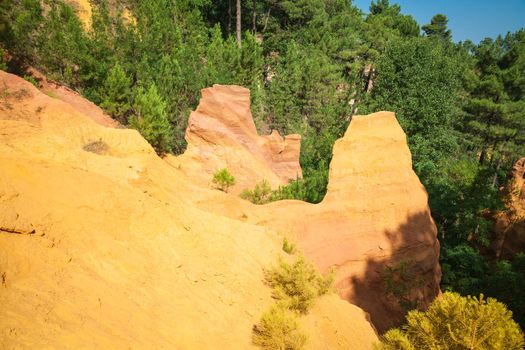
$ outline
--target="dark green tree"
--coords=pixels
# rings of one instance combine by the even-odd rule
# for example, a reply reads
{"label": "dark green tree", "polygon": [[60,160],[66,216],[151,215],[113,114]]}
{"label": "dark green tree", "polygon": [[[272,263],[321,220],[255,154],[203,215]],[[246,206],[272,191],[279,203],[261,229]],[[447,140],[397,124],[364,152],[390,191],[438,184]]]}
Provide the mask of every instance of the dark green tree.
{"label": "dark green tree", "polygon": [[108,114],[122,123],[126,124],[127,116],[131,108],[130,104],[131,96],[131,79],[126,74],[120,65],[117,63],[110,71],[104,82],[100,92],[102,101],[100,105]]}
{"label": "dark green tree", "polygon": [[141,134],[153,147],[160,156],[171,151],[173,139],[173,132],[166,111],[166,104],[158,94],[156,86],[153,83],[147,90],[142,87],[138,87],[135,93],[135,98],[133,106],[133,114],[130,118],[129,125],[133,128],[137,129]]}
{"label": "dark green tree", "polygon": [[363,106],[366,112],[384,110],[395,111],[401,125],[407,134],[416,170],[421,175],[423,171],[429,171],[438,167],[442,160],[457,149],[458,143],[458,136],[454,126],[460,117],[459,102],[460,81],[462,74],[461,65],[456,54],[446,46],[425,38],[411,38],[413,39],[393,40],[387,45],[385,52],[377,62],[377,76],[371,93]]}
{"label": "dark green tree", "polygon": [[[465,128],[470,135],[479,154],[479,161],[481,165],[490,164],[494,169],[496,177],[502,165],[509,165],[525,152],[525,136],[521,130],[525,130],[525,95],[522,90],[525,55],[525,41],[522,34],[518,34],[513,37],[509,35],[506,39],[500,37],[495,40],[489,39],[483,40],[473,52],[477,62],[469,96],[464,108],[467,114]],[[494,186],[496,183],[498,178],[494,178]]]}
{"label": "dark green tree", "polygon": [[447,28],[448,21],[447,17],[442,14],[435,14],[432,18],[430,23],[422,26],[423,31],[425,32],[427,36],[432,37],[436,37],[447,40],[451,40],[451,31]]}

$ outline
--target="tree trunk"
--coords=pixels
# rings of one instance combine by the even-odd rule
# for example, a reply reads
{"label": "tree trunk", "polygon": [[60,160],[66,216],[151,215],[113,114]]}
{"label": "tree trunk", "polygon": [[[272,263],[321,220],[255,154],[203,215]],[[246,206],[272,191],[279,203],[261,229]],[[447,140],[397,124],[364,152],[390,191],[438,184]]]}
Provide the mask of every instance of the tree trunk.
{"label": "tree trunk", "polygon": [[239,0],[237,0],[236,5],[237,14],[236,23],[236,32],[237,42],[240,49],[241,47],[241,5],[241,1]]}
{"label": "tree trunk", "polygon": [[479,163],[480,165],[484,165],[486,157],[486,148],[485,143],[482,148],[481,155],[480,153]]}
{"label": "tree trunk", "polygon": [[228,0],[228,25],[227,30],[229,36],[231,33],[232,14],[231,7],[231,0]]}
{"label": "tree trunk", "polygon": [[495,172],[493,176],[492,185],[493,188],[497,188],[498,182],[498,172],[500,168],[502,163],[502,160],[501,155],[497,160]]}
{"label": "tree trunk", "polygon": [[[374,71],[374,67],[371,63],[367,68],[365,65],[365,68],[366,80],[364,91],[365,93],[369,93],[371,90],[373,85]],[[366,72],[366,71],[368,67],[368,72]]]}
{"label": "tree trunk", "polygon": [[264,33],[267,27],[268,21],[270,16],[271,8],[272,7],[268,7],[268,11],[266,17],[264,21],[264,26],[262,30],[263,34]]}
{"label": "tree trunk", "polygon": [[253,0],[252,21],[252,25],[253,25],[252,29],[253,35],[255,35],[257,30],[256,23],[256,19],[257,1],[255,0]]}

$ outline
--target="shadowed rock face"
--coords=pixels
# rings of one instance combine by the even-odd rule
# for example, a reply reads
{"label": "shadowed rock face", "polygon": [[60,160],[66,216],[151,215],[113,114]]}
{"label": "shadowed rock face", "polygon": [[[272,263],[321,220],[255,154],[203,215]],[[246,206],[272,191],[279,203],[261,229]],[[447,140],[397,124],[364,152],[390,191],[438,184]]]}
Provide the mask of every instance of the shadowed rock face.
{"label": "shadowed rock face", "polygon": [[501,259],[513,259],[518,252],[525,252],[525,157],[518,160],[514,165],[510,175],[510,179],[507,188],[503,189],[503,193],[506,210],[495,214],[492,218],[494,222],[490,250],[494,258]]}
{"label": "shadowed rock face", "polygon": [[215,171],[225,167],[236,177],[236,185],[231,189],[231,193],[237,193],[246,188],[253,188],[256,183],[264,179],[268,180],[273,187],[286,184],[291,179],[295,179],[302,176],[299,160],[300,144],[301,137],[297,135],[288,135],[283,139],[275,129],[270,135],[264,136],[258,135],[250,110],[250,93],[248,89],[237,86],[216,85],[202,90],[202,97],[198,107],[190,116],[185,136],[188,146],[184,156],[179,157],[181,167],[185,173],[203,185],[207,185]]}
{"label": "shadowed rock face", "polygon": [[[300,243],[306,254],[314,259],[323,270],[333,266],[338,268],[337,285],[342,296],[370,312],[373,322],[381,332],[401,321],[403,313],[398,301],[426,307],[438,294],[441,275],[439,263],[439,243],[436,237],[437,230],[430,213],[426,191],[412,168],[411,156],[404,133],[392,112],[380,112],[365,116],[354,116],[343,138],[336,141],[331,162],[327,195],[316,210],[321,213],[314,215],[313,222],[317,225],[305,225],[306,234],[299,235]],[[392,276],[397,287],[403,284],[410,290],[394,296],[385,287],[387,267],[397,269],[401,265],[407,265],[405,272]]]}

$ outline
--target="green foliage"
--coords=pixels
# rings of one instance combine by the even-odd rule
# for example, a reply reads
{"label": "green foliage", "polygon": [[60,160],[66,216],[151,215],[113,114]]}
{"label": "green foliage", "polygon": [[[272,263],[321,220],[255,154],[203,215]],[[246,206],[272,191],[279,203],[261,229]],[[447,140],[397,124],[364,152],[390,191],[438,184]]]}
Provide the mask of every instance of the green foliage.
{"label": "green foliage", "polygon": [[503,208],[497,189],[492,186],[492,170],[485,166],[481,166],[477,160],[471,156],[459,156],[451,159],[447,164],[441,164],[441,172],[434,173],[432,177],[425,181],[433,216],[437,221],[440,236],[449,246],[463,243],[474,240],[484,246],[488,245],[491,223],[482,217],[482,212],[487,210],[495,211]]}
{"label": "green foliage", "polygon": [[465,243],[450,248],[444,247],[442,250],[442,258],[441,265],[443,273],[442,282],[442,288],[446,290],[457,291],[464,295],[476,295],[481,291],[484,277],[487,274],[488,266],[483,257],[478,250]]}
{"label": "green foliage", "polygon": [[480,153],[480,162],[483,166],[490,162],[497,171],[501,165],[510,165],[509,162],[522,156],[525,151],[525,137],[521,131],[525,129],[525,90],[521,88],[515,89],[520,85],[519,81],[523,81],[523,74],[525,66],[525,31],[522,30],[514,34],[509,34],[504,38],[498,37],[495,41],[488,38],[484,40],[473,50],[476,63],[472,69],[474,73],[470,76],[469,97],[464,106],[466,114],[464,129],[469,135],[472,143]]}
{"label": "green foliage", "polygon": [[432,17],[430,24],[425,24],[422,28],[426,35],[430,37],[436,37],[441,39],[450,40],[451,38],[451,31],[447,28],[448,21],[447,17],[442,14],[437,14]]}
{"label": "green foliage", "polygon": [[381,276],[385,285],[385,289],[386,293],[392,295],[398,302],[401,307],[406,311],[417,308],[418,306],[417,300],[413,300],[411,293],[411,291],[422,287],[425,283],[424,279],[414,273],[414,262],[409,260],[403,260],[396,263],[391,266],[387,265],[381,273]]}
{"label": "green foliage", "polygon": [[42,20],[42,10],[39,0],[26,0],[18,1],[8,0],[0,2],[0,41],[9,52],[16,57],[16,60],[23,63],[27,63],[35,58],[35,47],[34,43],[37,30],[41,24]]}
{"label": "green foliage", "polygon": [[156,86],[153,83],[147,90],[141,87],[139,87],[135,95],[135,99],[133,107],[134,113],[130,118],[129,125],[139,131],[142,135],[154,148],[160,156],[171,151],[172,133],[172,129],[166,114],[166,105],[157,92]]}
{"label": "green foliage", "polygon": [[39,83],[38,82],[33,76],[29,75],[25,75],[23,76],[24,80],[25,80],[29,82],[34,86],[38,88],[39,87]]}
{"label": "green foliage", "polygon": [[460,79],[462,71],[454,52],[448,45],[425,38],[408,39],[391,41],[384,54],[377,62],[377,77],[374,83],[374,88],[367,98],[365,108],[367,112],[386,110],[394,111],[402,127],[407,134],[414,161],[414,167],[420,173],[439,166],[441,161],[457,149],[458,135],[454,130],[454,123],[459,114],[458,104],[459,98]]}
{"label": "green foliage", "polygon": [[452,290],[464,294],[476,295],[481,293],[505,303],[514,314],[515,320],[522,325],[525,324],[525,280],[523,277],[525,274],[525,255],[522,253],[517,255],[512,262],[504,260],[493,262],[487,262],[478,250],[466,244],[462,244],[451,248],[445,247],[442,250],[442,260],[441,264],[443,272],[442,287],[447,290]]}
{"label": "green foliage", "polygon": [[294,243],[290,243],[287,238],[285,238],[283,239],[282,250],[288,254],[292,255],[296,253],[297,252],[297,248],[295,244]]}
{"label": "green foliage", "polygon": [[6,54],[5,50],[0,47],[0,70],[2,70],[6,71],[7,69],[7,64]]}
{"label": "green foliage", "polygon": [[265,271],[265,280],[267,284],[273,288],[273,297],[285,303],[289,309],[303,313],[307,313],[308,309],[312,306],[316,298],[328,292],[335,276],[331,273],[325,277],[321,276],[314,266],[306,261],[303,257],[299,257],[293,264],[289,264],[280,258],[278,266]]}
{"label": "green foliage", "polygon": [[269,350],[298,350],[303,349],[307,339],[306,335],[299,330],[297,318],[297,314],[291,311],[284,305],[277,303],[271,307],[271,309],[263,314],[258,324],[254,326],[252,340],[254,344]]}
{"label": "green foliage", "polygon": [[463,297],[455,293],[446,292],[432,303],[426,312],[410,311],[407,316],[407,324],[400,329],[394,329],[387,332],[382,338],[381,349],[389,350],[436,349],[492,349],[496,350],[503,349],[522,349],[525,344],[523,334],[518,326],[512,319],[512,312],[508,311],[505,305],[491,298],[485,299],[482,294],[479,298],[470,296]]}
{"label": "green foliage", "polygon": [[231,175],[227,168],[223,168],[215,172],[213,176],[212,182],[216,188],[224,192],[228,192],[229,187],[233,186],[235,183],[235,176]]}
{"label": "green foliage", "polygon": [[131,97],[131,80],[126,74],[120,65],[117,63],[108,73],[100,92],[102,101],[100,105],[109,115],[123,123],[125,123],[127,116],[131,109],[130,101]]}
{"label": "green foliage", "polygon": [[44,21],[35,38],[39,66],[45,69],[50,77],[56,80],[62,81],[71,86],[80,88],[83,84],[81,75],[82,67],[89,67],[90,54],[88,44],[88,38],[84,30],[80,21],[70,6],[59,1],[51,3],[51,7]]}
{"label": "green foliage", "polygon": [[263,180],[256,184],[253,190],[245,189],[240,193],[240,197],[251,202],[255,204],[265,204],[271,201],[271,197],[272,191],[269,183],[267,180]]}

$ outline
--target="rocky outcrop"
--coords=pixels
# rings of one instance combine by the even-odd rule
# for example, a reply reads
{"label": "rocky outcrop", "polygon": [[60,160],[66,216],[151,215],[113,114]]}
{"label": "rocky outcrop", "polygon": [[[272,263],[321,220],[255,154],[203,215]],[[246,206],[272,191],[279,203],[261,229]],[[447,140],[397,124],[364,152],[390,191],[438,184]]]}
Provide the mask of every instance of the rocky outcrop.
{"label": "rocky outcrop", "polygon": [[517,253],[525,252],[525,157],[520,159],[515,163],[509,176],[510,179],[502,194],[505,202],[506,210],[494,214],[491,218],[494,222],[492,232],[490,250],[491,256],[497,259],[513,259]]}
{"label": "rocky outcrop", "polygon": [[[306,256],[316,262],[321,271],[326,272],[332,268],[336,269],[336,288],[342,297],[369,312],[373,323],[380,332],[402,322],[405,311],[403,306],[427,306],[440,292],[439,288],[441,273],[439,262],[439,243],[436,237],[437,230],[429,210],[426,191],[412,168],[411,156],[404,133],[392,112],[380,112],[365,116],[354,116],[344,137],[336,141],[331,162],[327,195],[320,204],[315,205],[294,201],[277,202],[259,209],[258,223],[277,229],[287,228],[289,237],[296,240]],[[389,278],[396,288],[388,288]],[[404,286],[406,291],[393,290]]]}
{"label": "rocky outcrop", "polygon": [[[328,191],[322,203],[315,205],[298,201],[281,201],[262,206],[255,206],[231,197],[216,197],[199,198],[198,205],[205,210],[274,229],[296,242],[307,257],[316,262],[323,273],[336,268],[336,288],[343,298],[361,307],[370,314],[373,323],[380,332],[401,323],[408,306],[426,307],[440,292],[439,242],[436,237],[437,229],[429,211],[427,193],[412,168],[411,156],[404,133],[392,112],[380,112],[365,116],[354,116],[345,136],[335,142],[330,169]],[[205,161],[198,166],[206,167]],[[187,165],[192,161],[185,159]]]}
{"label": "rocky outcrop", "polygon": [[[282,236],[272,228],[232,219],[196,207],[203,198],[216,198],[215,208],[232,199],[231,208],[238,206],[253,207],[236,197],[193,184],[190,177],[157,156],[150,145],[135,131],[101,126],[70,104],[42,93],[23,79],[0,71],[0,240],[0,349],[38,348],[252,349],[251,333],[260,316],[273,302],[270,289],[263,283],[263,268],[273,264],[281,252]],[[307,349],[318,349],[318,343],[329,349],[371,349],[377,337],[361,309],[331,295],[322,298],[302,321],[302,328],[308,333]]]}
{"label": "rocky outcrop", "polygon": [[[427,193],[412,168],[411,156],[404,133],[392,112],[380,112],[365,116],[354,116],[350,125],[343,138],[335,142],[330,170],[328,190],[325,198],[316,210],[320,212],[312,217],[313,223],[306,224],[299,236],[299,241],[306,254],[311,257],[324,269],[334,267],[338,268],[337,287],[344,298],[362,307],[371,314],[372,321],[381,332],[402,321],[404,303],[425,308],[440,292],[439,242],[436,237],[437,230],[429,210]],[[395,288],[388,287],[388,279],[392,279]],[[404,285],[407,291],[393,291]]]}
{"label": "rocky outcrop", "polygon": [[174,165],[179,166],[188,176],[201,185],[208,186],[215,171],[226,167],[236,177],[236,185],[231,189],[231,193],[237,193],[247,188],[253,188],[256,183],[264,179],[268,180],[272,187],[287,184],[290,179],[295,179],[302,176],[299,160],[300,144],[300,135],[288,135],[283,139],[276,130],[267,136],[259,136],[256,129],[250,110],[250,93],[248,89],[237,86],[215,85],[202,90],[202,97],[198,107],[190,116],[186,133],[187,149],[183,156],[176,159],[171,159]]}

